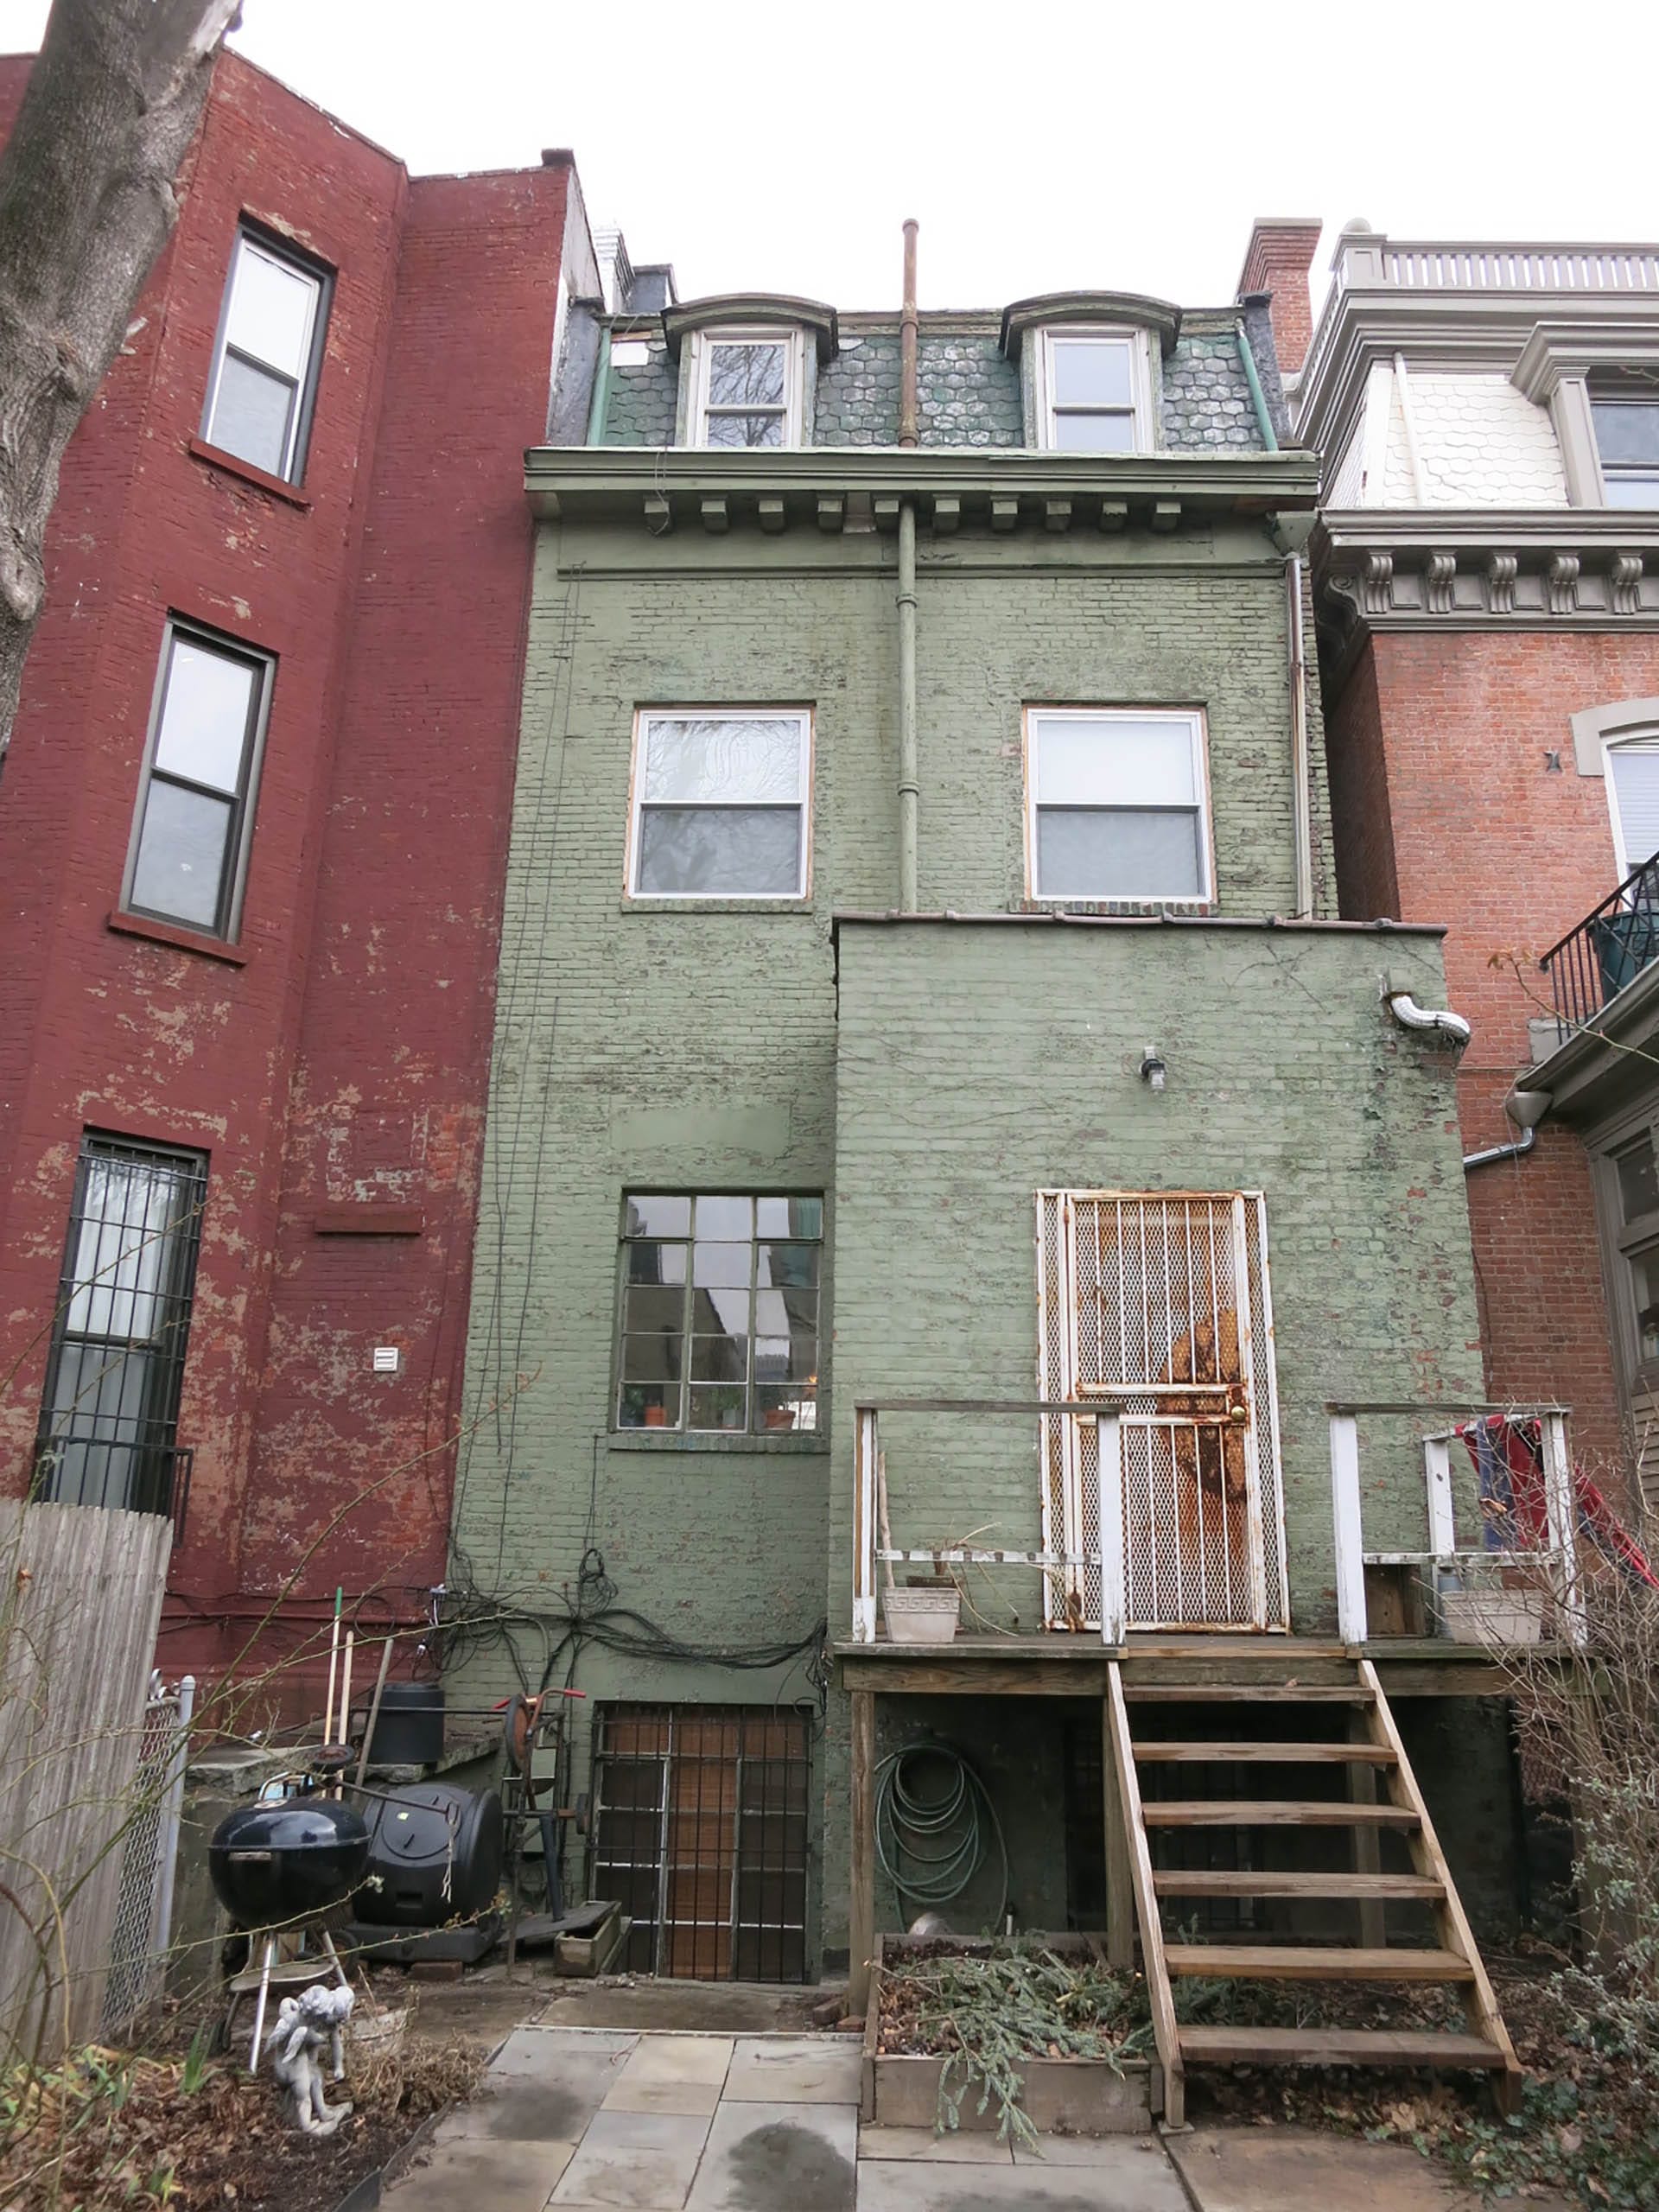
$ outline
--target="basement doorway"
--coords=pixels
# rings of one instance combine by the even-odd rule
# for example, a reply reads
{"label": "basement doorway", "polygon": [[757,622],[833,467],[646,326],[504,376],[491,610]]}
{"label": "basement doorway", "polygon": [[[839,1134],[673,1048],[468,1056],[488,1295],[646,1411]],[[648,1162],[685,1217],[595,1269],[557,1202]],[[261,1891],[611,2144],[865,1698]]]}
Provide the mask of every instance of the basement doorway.
{"label": "basement doorway", "polygon": [[626,1955],[626,1970],[682,1979],[799,1982],[805,1980],[810,1736],[807,1715],[767,1707],[618,1703],[600,1706],[595,1717],[594,1894],[619,1899],[632,1923]]}

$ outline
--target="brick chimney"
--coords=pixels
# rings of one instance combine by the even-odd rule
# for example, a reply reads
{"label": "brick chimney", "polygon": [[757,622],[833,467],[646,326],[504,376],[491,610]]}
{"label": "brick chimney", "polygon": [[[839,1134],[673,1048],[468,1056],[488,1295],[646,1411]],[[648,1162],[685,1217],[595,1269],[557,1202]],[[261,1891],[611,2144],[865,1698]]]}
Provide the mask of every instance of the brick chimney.
{"label": "brick chimney", "polygon": [[1311,342],[1313,323],[1309,276],[1323,226],[1317,218],[1258,218],[1255,222],[1238,283],[1239,295],[1253,293],[1269,295],[1269,316],[1281,370],[1288,375],[1300,369]]}

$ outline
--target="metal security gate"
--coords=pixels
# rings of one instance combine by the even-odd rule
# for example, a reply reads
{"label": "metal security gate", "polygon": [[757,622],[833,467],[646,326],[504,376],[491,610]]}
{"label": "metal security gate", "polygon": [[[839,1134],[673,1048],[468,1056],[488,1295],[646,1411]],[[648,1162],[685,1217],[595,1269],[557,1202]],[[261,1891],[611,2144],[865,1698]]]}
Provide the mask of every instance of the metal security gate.
{"label": "metal security gate", "polygon": [[810,1741],[806,1716],[769,1707],[619,1705],[602,1707],[595,1718],[594,1894],[618,1898],[632,1921],[626,1963],[630,1970],[695,1980],[804,1980]]}
{"label": "metal security gate", "polygon": [[1039,1390],[1047,1400],[1100,1400],[1119,1405],[1120,1465],[1101,1469],[1097,1425],[1086,1414],[1046,1414],[1043,1427],[1045,1545],[1092,1563],[1050,1575],[1046,1603],[1049,1627],[1100,1629],[1103,1616],[1102,1558],[1118,1554],[1118,1546],[1102,1543],[1103,1494],[1113,1502],[1121,1529],[1122,1590],[1107,1592],[1107,1613],[1137,1629],[1287,1628],[1283,1530],[1264,1200],[1260,1193],[1050,1192],[1039,1193]]}

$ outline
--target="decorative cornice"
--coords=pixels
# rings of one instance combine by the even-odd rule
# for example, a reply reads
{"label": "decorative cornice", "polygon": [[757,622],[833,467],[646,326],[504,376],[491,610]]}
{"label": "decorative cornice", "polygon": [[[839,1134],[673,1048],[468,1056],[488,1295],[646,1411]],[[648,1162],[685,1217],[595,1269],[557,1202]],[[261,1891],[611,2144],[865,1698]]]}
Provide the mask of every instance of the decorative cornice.
{"label": "decorative cornice", "polygon": [[1027,331],[1065,323],[1129,324],[1157,334],[1162,353],[1166,355],[1173,349],[1182,325],[1182,309],[1175,304],[1154,297],[1111,292],[1083,291],[1035,296],[1014,302],[1004,310],[1001,321],[1001,347],[1010,360],[1018,360]]}
{"label": "decorative cornice", "polygon": [[661,326],[671,357],[678,360],[683,335],[695,330],[720,326],[774,326],[783,328],[803,328],[813,334],[820,364],[834,359],[839,343],[836,308],[825,303],[795,296],[745,293],[712,296],[672,305],[661,311]]}
{"label": "decorative cornice", "polygon": [[1530,512],[1329,511],[1315,524],[1311,562],[1323,613],[1339,631],[1538,627],[1659,628],[1659,516],[1639,516],[1631,511],[1562,509]]}
{"label": "decorative cornice", "polygon": [[1294,449],[1276,453],[1100,454],[1029,449],[842,448],[730,449],[586,447],[533,448],[525,456],[525,487],[533,512],[546,519],[591,522],[640,521],[656,531],[678,525],[721,531],[757,524],[772,532],[796,524],[838,531],[860,512],[896,523],[899,502],[914,499],[925,523],[941,534],[967,524],[1007,531],[1028,521],[1051,531],[1076,527],[1115,531],[1130,524],[1172,531],[1186,519],[1236,517],[1270,524],[1276,516],[1313,508],[1319,470],[1315,456]]}
{"label": "decorative cornice", "polygon": [[1610,302],[1595,315],[1549,316],[1534,323],[1510,379],[1528,399],[1547,405],[1564,378],[1584,378],[1597,371],[1659,367],[1659,302],[1636,299]]}

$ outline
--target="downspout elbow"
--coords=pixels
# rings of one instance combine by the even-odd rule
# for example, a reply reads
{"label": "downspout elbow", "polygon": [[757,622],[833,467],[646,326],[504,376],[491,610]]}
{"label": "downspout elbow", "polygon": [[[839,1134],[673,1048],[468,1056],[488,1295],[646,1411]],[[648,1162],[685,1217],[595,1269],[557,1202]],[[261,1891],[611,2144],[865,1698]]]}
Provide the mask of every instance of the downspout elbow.
{"label": "downspout elbow", "polygon": [[1393,1018],[1403,1027],[1420,1033],[1436,1033],[1447,1038],[1458,1048],[1467,1045],[1472,1033],[1471,1022],[1449,1009],[1426,1008],[1419,1004],[1408,991],[1384,988],[1382,996]]}
{"label": "downspout elbow", "polygon": [[1465,1173],[1499,1162],[1522,1158],[1535,1147],[1537,1141],[1536,1127],[1528,1127],[1517,1140],[1482,1149],[1463,1156],[1462,1164]]}

